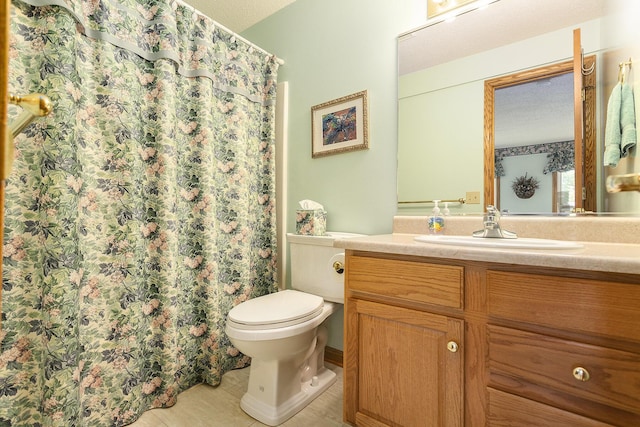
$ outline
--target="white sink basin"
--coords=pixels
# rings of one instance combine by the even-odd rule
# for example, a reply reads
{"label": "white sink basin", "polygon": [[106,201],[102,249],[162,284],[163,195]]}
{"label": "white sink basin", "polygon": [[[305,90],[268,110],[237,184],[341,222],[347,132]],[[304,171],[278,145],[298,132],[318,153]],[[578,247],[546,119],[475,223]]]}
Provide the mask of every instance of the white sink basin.
{"label": "white sink basin", "polygon": [[439,235],[423,235],[415,237],[415,241],[434,244],[496,248],[521,249],[578,249],[583,248],[582,244],[570,241],[564,241],[544,239],[528,238],[505,239],[497,238],[480,238],[469,236]]}

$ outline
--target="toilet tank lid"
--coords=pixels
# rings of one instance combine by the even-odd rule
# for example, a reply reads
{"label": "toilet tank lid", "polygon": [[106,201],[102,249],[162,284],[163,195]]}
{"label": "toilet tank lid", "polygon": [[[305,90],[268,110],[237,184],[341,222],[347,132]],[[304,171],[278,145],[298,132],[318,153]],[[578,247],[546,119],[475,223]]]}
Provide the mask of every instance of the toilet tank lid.
{"label": "toilet tank lid", "polygon": [[361,237],[365,235],[361,234],[351,233],[345,232],[327,232],[324,236],[303,235],[292,233],[287,233],[287,240],[291,243],[297,243],[313,245],[333,246],[334,240],[341,238]]}
{"label": "toilet tank lid", "polygon": [[319,296],[289,289],[266,295],[243,302],[232,309],[229,313],[229,319],[237,323],[247,325],[273,325],[283,323],[288,323],[300,319],[301,321],[317,316],[322,311],[324,302],[323,298]]}

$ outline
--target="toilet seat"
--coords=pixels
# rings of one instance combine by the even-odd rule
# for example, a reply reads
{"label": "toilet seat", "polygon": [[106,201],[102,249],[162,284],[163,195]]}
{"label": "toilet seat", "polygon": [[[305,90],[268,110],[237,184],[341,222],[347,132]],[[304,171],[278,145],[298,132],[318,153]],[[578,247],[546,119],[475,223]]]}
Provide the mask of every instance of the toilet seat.
{"label": "toilet seat", "polygon": [[324,301],[322,297],[293,290],[285,290],[249,300],[238,305],[229,312],[228,319],[234,328],[242,330],[261,330],[282,328],[300,324],[317,317],[323,313]]}

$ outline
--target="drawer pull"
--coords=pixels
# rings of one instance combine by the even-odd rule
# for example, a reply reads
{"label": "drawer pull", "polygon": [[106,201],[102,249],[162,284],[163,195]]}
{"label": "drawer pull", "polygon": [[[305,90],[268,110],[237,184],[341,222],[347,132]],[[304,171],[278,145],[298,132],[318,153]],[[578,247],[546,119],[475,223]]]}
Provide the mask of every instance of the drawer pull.
{"label": "drawer pull", "polygon": [[581,367],[577,367],[573,369],[573,374],[574,378],[580,381],[585,382],[589,380],[590,376],[589,372],[585,368]]}
{"label": "drawer pull", "polygon": [[449,341],[447,344],[447,348],[450,352],[454,353],[458,351],[458,344],[454,341]]}

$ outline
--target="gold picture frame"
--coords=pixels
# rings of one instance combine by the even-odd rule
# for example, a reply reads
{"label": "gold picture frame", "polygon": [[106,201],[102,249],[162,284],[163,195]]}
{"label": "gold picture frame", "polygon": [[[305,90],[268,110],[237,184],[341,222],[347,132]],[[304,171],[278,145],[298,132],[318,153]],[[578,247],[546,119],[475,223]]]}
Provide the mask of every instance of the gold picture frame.
{"label": "gold picture frame", "polygon": [[359,150],[368,149],[368,102],[367,91],[365,90],[321,104],[312,107],[312,159],[329,155]]}

